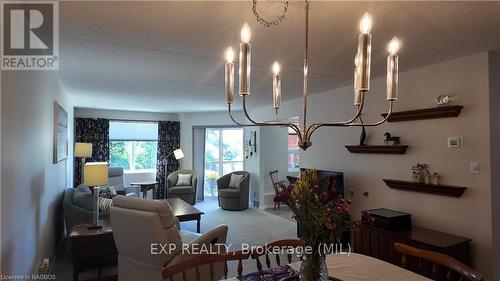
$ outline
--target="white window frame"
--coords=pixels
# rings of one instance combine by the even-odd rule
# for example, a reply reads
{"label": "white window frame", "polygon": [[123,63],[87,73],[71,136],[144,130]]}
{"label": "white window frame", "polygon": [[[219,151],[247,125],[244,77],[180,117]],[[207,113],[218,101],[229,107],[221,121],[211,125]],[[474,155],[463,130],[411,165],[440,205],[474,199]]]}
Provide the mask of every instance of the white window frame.
{"label": "white window frame", "polygon": [[[299,172],[300,170],[300,151],[298,147],[296,148],[288,148],[287,159],[288,172],[294,173],[295,172]],[[299,154],[299,167],[295,168],[291,168],[288,164],[288,158],[290,154],[290,153]],[[288,146],[288,137],[291,135],[297,135],[297,133],[289,131],[287,135],[287,148]]]}

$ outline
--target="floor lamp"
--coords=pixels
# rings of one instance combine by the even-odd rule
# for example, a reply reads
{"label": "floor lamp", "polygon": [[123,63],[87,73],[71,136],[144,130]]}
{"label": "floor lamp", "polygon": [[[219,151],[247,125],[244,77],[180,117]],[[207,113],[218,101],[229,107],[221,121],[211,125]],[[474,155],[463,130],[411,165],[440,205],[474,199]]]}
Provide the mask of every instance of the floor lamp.
{"label": "floor lamp", "polygon": [[92,198],[93,198],[92,203],[92,217],[88,227],[90,229],[97,229],[102,228],[102,221],[99,221],[99,208],[98,204],[99,198],[99,187],[104,186],[108,184],[108,162],[89,162],[84,165],[84,171],[85,169],[84,178],[84,184],[90,188],[91,188],[93,193]]}
{"label": "floor lamp", "polygon": [[74,153],[74,157],[80,157],[81,159],[81,170],[80,177],[81,175],[80,181],[82,184],[84,177],[84,167],[86,160],[86,158],[88,158],[92,157],[92,143],[82,143],[78,142],[76,143],[75,144]]}
{"label": "floor lamp", "polygon": [[178,160],[184,158],[184,154],[181,148],[175,150],[169,154],[163,159],[164,171],[164,190],[165,198],[168,198],[167,178],[168,177],[167,172],[168,162],[168,158],[173,154],[176,160]]}

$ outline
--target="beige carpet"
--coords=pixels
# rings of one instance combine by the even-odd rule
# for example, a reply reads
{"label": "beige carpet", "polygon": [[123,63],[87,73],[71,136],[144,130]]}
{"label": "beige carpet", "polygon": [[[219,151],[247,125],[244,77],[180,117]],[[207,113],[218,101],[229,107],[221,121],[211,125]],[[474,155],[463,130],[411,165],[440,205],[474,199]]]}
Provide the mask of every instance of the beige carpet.
{"label": "beige carpet", "polygon": [[[241,243],[246,243],[250,245],[258,245],[282,239],[291,239],[296,238],[296,224],[291,221],[256,208],[252,208],[242,211],[227,211],[219,208],[205,211],[202,204],[195,206],[205,212],[201,221],[201,233],[205,232],[220,224],[224,224],[228,225],[229,229],[227,242],[232,244],[231,250],[235,250],[241,248]],[[181,229],[192,231],[196,231],[196,226],[195,222],[182,222]]]}

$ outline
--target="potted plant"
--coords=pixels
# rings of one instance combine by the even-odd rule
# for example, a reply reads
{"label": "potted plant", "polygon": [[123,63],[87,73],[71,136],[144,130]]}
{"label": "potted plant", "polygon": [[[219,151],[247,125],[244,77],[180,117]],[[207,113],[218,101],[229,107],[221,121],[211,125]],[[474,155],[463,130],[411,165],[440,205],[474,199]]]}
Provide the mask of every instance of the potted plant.
{"label": "potted plant", "polygon": [[217,195],[216,194],[216,182],[219,176],[217,172],[215,171],[209,170],[205,172],[205,176],[207,183],[209,191],[209,193],[213,196]]}

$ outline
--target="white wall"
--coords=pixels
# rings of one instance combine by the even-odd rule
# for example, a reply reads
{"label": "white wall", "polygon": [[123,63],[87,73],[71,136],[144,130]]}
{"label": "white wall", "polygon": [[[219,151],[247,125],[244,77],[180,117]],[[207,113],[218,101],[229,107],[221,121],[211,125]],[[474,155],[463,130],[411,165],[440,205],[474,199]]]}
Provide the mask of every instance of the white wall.
{"label": "white wall", "polygon": [[[467,237],[473,239],[472,246],[473,267],[489,277],[491,272],[492,241],[491,226],[491,187],[489,105],[488,54],[482,53],[400,73],[400,97],[396,105],[396,110],[416,109],[435,106],[434,99],[441,94],[449,94],[453,96],[453,103],[465,106],[459,118],[438,119],[384,124],[378,127],[367,129],[369,144],[383,144],[384,132],[389,131],[393,134],[401,137],[402,143],[410,145],[406,155],[385,155],[351,154],[346,151],[345,145],[359,143],[360,128],[323,128],[318,130],[312,139],[312,146],[305,152],[301,153],[301,166],[345,172],[346,187],[355,189],[358,194],[367,189],[371,194],[369,199],[361,199],[359,195],[354,201],[354,214],[359,214],[361,210],[380,207],[384,207],[412,213],[414,225],[425,227]],[[432,171],[436,171],[443,175],[442,182],[447,184],[463,185],[469,187],[461,198],[455,198],[390,189],[382,182],[383,178],[410,180],[411,166],[418,162],[429,164]],[[309,121],[323,121],[345,119],[353,113],[352,86],[310,96],[309,103]],[[364,120],[377,120],[382,112],[386,111],[385,90],[385,78],[372,80],[372,91],[368,94]],[[303,101],[299,99],[284,103],[283,114],[292,116],[299,113]],[[447,149],[447,140],[448,136],[463,136],[465,145],[460,149]],[[478,161],[481,169],[478,175],[469,174],[469,166],[472,161]],[[255,116],[272,116],[272,107],[252,111]],[[262,153],[260,162],[265,163],[272,160],[276,155]]]}
{"label": "white wall", "polygon": [[[491,171],[500,171],[500,148],[497,143],[500,143],[500,58],[500,51],[490,53],[489,67],[490,73],[490,125],[491,163]],[[492,251],[493,255],[493,280],[500,280],[500,241],[497,237],[500,237],[500,173],[491,172],[491,179],[492,182],[491,187],[492,221],[492,236],[498,239],[493,239]]]}
{"label": "white wall", "polygon": [[[2,71],[1,122],[1,153],[2,157],[1,176],[1,274],[29,274],[37,270],[40,259],[53,256],[58,239],[63,232],[62,207],[62,198],[65,188],[70,186],[72,177],[72,152],[70,148],[68,159],[55,164],[52,163],[53,144],[54,101],[58,102],[68,113],[70,129],[73,125],[73,107],[61,87],[56,72],[48,71]],[[73,133],[69,131],[69,147],[72,147]]]}
{"label": "white wall", "polygon": [[[114,110],[110,110],[87,108],[75,108],[74,115],[75,118],[105,118],[119,120],[149,121],[179,121],[179,116],[175,113],[168,113],[148,112],[132,111]],[[130,183],[137,182],[152,181],[156,180],[156,172],[126,172],[124,176],[124,180],[127,187]]]}

